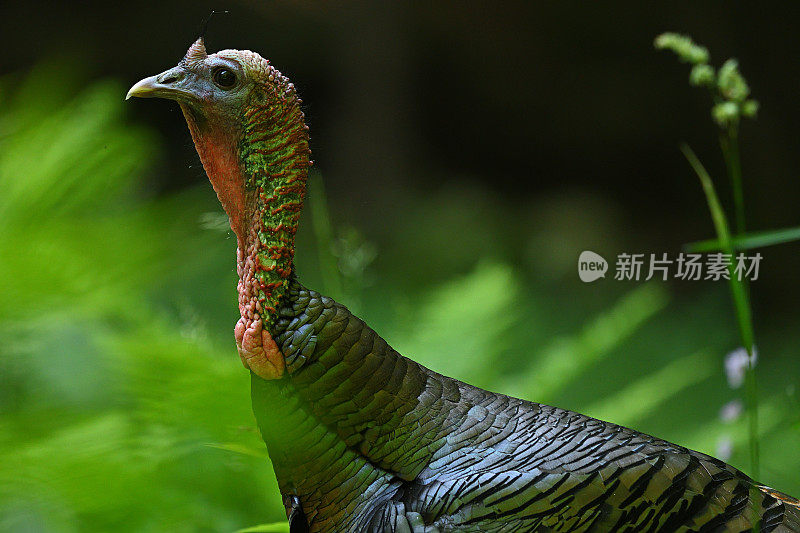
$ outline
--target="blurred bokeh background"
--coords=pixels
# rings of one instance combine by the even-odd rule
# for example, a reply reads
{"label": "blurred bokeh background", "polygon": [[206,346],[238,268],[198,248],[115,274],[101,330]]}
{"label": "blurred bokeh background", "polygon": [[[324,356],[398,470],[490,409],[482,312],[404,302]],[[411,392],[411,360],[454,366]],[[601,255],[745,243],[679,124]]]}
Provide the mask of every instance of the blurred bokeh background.
{"label": "blurred bokeh background", "polygon": [[[714,65],[735,56],[761,106],[758,119],[743,124],[741,139],[748,223],[753,230],[799,225],[797,55],[798,14],[787,7],[724,3],[504,3],[262,2],[56,3],[33,0],[5,5],[0,20],[0,470],[0,531],[230,531],[283,518],[275,479],[250,413],[249,380],[236,355],[231,332],[236,319],[234,240],[203,172],[177,105],[162,101],[122,101],[131,83],[176,64],[212,8],[231,10],[209,23],[208,48],[248,48],[261,52],[296,83],[305,102],[316,166],[297,256],[300,278],[350,306],[401,352],[439,371],[496,391],[586,412],[722,457],[748,471],[747,432],[735,408],[744,393],[729,386],[722,362],[739,345],[728,290],[723,282],[580,282],[575,267],[581,250],[595,250],[611,261],[621,252],[677,254],[685,243],[714,235],[700,186],[677,147],[686,140],[709,168],[727,205],[730,198],[707,94],[687,85],[688,67],[651,45],[656,34],[667,30],[687,33],[709,48]],[[764,248],[760,279],[752,285],[761,407],[762,481],[800,496],[800,314],[799,243]]]}

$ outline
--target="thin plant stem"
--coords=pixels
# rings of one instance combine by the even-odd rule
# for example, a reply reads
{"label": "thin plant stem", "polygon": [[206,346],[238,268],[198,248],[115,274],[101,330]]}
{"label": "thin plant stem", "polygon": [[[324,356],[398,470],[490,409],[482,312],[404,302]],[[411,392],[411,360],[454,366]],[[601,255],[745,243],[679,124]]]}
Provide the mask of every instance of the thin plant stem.
{"label": "thin plant stem", "polygon": [[720,143],[729,177],[731,185],[734,203],[734,214],[736,234],[740,235],[744,233],[746,229],[744,207],[744,200],[738,138],[738,125],[730,125],[725,132],[720,135]]}
{"label": "thin plant stem", "polygon": [[[721,136],[721,145],[732,189],[737,235],[743,235],[745,231],[744,199],[738,137],[738,124],[734,122],[726,130],[725,134]],[[757,411],[758,401],[757,383],[754,365],[754,337],[752,319],[748,318],[749,325],[750,345],[743,339],[748,355],[748,362],[745,374],[745,394],[749,412],[748,421],[750,437],[750,452],[751,468],[755,477],[759,476],[758,415]],[[749,314],[751,308],[749,301],[749,285],[746,279],[740,280],[741,294],[740,298],[744,300]]]}
{"label": "thin plant stem", "polygon": [[[732,262],[729,266],[729,284],[732,295],[738,327],[742,343],[748,355],[748,364],[745,376],[745,389],[748,417],[749,443],[751,475],[757,479],[760,472],[759,457],[758,424],[758,400],[757,385],[754,372],[754,332],[750,302],[746,284],[735,275]],[[722,252],[733,256],[734,250],[729,225],[710,176],[697,157],[688,145],[682,144],[681,149],[690,165],[699,178],[705,194]]]}
{"label": "thin plant stem", "polygon": [[[732,245],[735,250],[739,251],[748,249],[759,248],[800,240],[800,227],[741,234],[732,237]],[[708,239],[706,240],[693,242],[683,246],[687,252],[698,253],[710,252],[720,250],[720,244],[718,239]]]}
{"label": "thin plant stem", "polygon": [[323,180],[319,174],[313,173],[309,180],[309,206],[312,216],[312,225],[317,245],[319,266],[324,290],[335,297],[341,298],[343,294],[343,289],[336,258],[333,253],[333,232]]}

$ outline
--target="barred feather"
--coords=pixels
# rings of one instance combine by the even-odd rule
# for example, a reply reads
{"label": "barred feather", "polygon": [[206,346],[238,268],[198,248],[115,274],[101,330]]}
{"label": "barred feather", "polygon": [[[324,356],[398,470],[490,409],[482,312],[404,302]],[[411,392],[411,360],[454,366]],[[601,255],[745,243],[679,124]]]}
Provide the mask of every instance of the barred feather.
{"label": "barred feather", "polygon": [[253,405],[284,495],[299,497],[310,531],[475,532],[620,531],[750,531],[757,520],[761,531],[800,532],[800,502],[756,483],[732,467],[716,459],[616,425],[557,408],[488,392],[436,373],[398,354],[369,327],[339,304],[292,281],[283,307],[279,310],[275,339],[286,359],[289,376],[271,383],[252,375]]}

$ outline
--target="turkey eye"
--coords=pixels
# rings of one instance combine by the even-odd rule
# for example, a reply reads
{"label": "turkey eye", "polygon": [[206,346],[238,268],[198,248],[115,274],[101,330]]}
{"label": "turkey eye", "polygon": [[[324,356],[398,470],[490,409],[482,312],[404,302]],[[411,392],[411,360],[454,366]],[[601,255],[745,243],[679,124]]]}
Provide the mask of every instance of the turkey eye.
{"label": "turkey eye", "polygon": [[213,80],[215,84],[224,89],[228,89],[234,86],[236,82],[236,75],[230,69],[224,68],[220,68],[215,71],[213,75]]}

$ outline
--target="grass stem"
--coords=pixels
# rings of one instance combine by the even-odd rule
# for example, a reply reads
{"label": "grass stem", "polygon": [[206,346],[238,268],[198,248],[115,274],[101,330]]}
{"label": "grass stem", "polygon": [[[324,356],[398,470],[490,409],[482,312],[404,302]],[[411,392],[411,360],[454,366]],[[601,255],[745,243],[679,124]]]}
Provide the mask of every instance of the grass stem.
{"label": "grass stem", "polygon": [[336,258],[333,252],[333,231],[324,184],[321,175],[317,173],[312,173],[309,180],[309,193],[308,202],[312,217],[312,226],[317,244],[317,250],[319,258],[319,265],[324,292],[335,298],[343,298],[343,289]]}
{"label": "grass stem", "polygon": [[720,143],[730,180],[734,203],[734,215],[736,234],[741,236],[745,231],[745,226],[744,200],[738,138],[738,126],[732,124],[724,132],[720,134]]}
{"label": "grass stem", "polygon": [[[735,275],[733,261],[729,265],[729,284],[732,295],[738,327],[742,343],[748,355],[748,364],[745,376],[745,390],[748,419],[748,426],[751,476],[757,479],[760,473],[758,431],[758,399],[757,384],[754,371],[754,331],[748,291],[745,281]],[[687,144],[681,144],[681,150],[699,178],[705,194],[717,235],[721,250],[733,259],[734,255],[733,243],[727,218],[722,207],[710,176],[695,154]]]}

